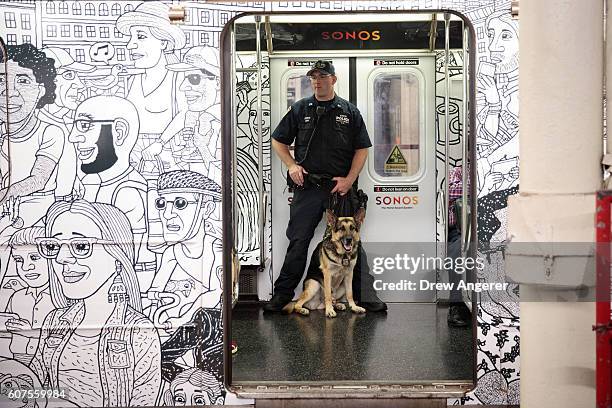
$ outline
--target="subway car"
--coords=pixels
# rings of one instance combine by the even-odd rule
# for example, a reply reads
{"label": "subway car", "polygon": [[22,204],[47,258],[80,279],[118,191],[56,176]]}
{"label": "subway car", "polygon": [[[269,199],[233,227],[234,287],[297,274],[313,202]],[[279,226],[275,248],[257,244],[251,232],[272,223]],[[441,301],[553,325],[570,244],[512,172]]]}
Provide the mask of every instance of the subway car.
{"label": "subway car", "polygon": [[[30,407],[251,405],[256,406],[364,406],[432,407],[451,405],[519,406],[520,332],[518,284],[505,276],[507,199],[518,192],[518,21],[509,1],[474,0],[236,2],[109,0],[0,1],[2,16],[1,177],[0,406]],[[330,314],[323,306],[269,313],[266,307],[277,292],[290,241],[298,192],[331,197],[307,240],[308,258],[288,305],[294,306],[315,271],[321,274],[318,297],[332,306],[325,259],[318,243],[338,242],[340,219],[354,239],[356,261],[340,260],[347,290],[357,273],[380,307],[368,308],[365,292],[353,288],[356,304],[337,296]],[[338,175],[309,172],[310,188],[288,183],[288,167],[272,146],[300,105],[309,109],[294,126],[304,137],[282,143],[295,163],[304,150],[333,161],[342,147],[322,137],[359,123],[367,156],[351,191],[361,190],[359,206],[341,215],[334,206],[346,196],[332,193]],[[324,110],[313,96],[322,74],[332,74],[334,97]],[[318,121],[332,125],[322,131]]]}

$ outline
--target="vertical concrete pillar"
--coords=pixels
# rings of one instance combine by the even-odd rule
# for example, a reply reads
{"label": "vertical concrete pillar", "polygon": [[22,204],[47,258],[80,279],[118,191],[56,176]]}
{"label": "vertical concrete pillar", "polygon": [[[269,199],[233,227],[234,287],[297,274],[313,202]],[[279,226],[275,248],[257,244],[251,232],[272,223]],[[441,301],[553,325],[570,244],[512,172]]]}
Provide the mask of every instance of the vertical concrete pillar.
{"label": "vertical concrete pillar", "polygon": [[[562,242],[593,242],[595,235],[594,223],[595,191],[601,187],[602,127],[603,56],[603,0],[569,1],[545,0],[522,0],[520,6],[520,193],[509,199],[508,232],[513,242],[549,243]],[[518,251],[507,256],[507,273],[521,284],[521,407],[591,407],[595,405],[595,337],[591,329],[595,316],[595,303],[555,303],[560,288],[583,282],[584,269],[546,267],[545,254],[522,253]],[[577,258],[587,258],[585,254],[575,254]],[[549,245],[533,245],[533,247],[553,247]]]}
{"label": "vertical concrete pillar", "polygon": [[523,0],[520,5],[520,98],[520,189],[523,194],[537,194],[592,193],[600,188],[601,181],[602,111],[603,43],[603,0],[568,1],[546,0]]}

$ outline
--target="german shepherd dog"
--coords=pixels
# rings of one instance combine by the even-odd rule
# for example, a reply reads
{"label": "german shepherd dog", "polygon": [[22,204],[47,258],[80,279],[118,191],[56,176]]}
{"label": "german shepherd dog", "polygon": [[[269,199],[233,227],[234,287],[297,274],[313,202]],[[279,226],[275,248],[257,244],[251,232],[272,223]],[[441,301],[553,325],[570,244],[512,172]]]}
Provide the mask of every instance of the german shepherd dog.
{"label": "german shepherd dog", "polygon": [[353,270],[357,260],[358,248],[360,240],[359,231],[365,217],[365,208],[359,208],[353,217],[336,217],[331,210],[327,210],[327,220],[330,233],[326,233],[323,241],[319,243],[313,255],[314,256],[318,253],[320,270],[315,274],[308,274],[304,282],[304,289],[296,302],[291,302],[283,308],[283,312],[290,313],[294,312],[304,315],[308,315],[310,310],[325,309],[326,316],[332,318],[337,316],[335,310],[345,310],[346,306],[342,301],[346,300],[351,311],[355,313],[366,313],[365,309],[356,305],[353,296],[352,282],[353,278]]}

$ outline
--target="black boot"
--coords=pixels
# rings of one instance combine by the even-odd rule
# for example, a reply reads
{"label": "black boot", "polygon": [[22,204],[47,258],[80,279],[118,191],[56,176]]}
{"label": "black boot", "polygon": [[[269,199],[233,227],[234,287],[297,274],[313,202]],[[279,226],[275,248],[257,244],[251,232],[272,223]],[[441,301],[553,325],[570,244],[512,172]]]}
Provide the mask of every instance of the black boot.
{"label": "black boot", "polygon": [[468,307],[462,302],[456,303],[450,303],[449,310],[447,320],[448,325],[452,327],[465,327],[471,324],[471,313]]}
{"label": "black boot", "polygon": [[374,300],[370,297],[368,302],[361,302],[358,304],[367,310],[367,311],[372,312],[386,312],[387,310],[387,305],[381,300],[378,297],[374,296]]}
{"label": "black boot", "polygon": [[275,312],[281,312],[284,306],[288,304],[292,300],[292,296],[277,292],[273,296],[268,303],[263,306],[264,312],[274,313]]}

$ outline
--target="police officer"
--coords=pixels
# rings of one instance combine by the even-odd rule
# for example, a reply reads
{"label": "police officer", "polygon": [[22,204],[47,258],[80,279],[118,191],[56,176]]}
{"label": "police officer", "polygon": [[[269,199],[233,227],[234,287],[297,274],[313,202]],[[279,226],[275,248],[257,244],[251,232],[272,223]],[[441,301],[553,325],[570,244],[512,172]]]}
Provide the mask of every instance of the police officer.
{"label": "police officer", "polygon": [[[280,311],[293,298],[294,292],[302,277],[306,264],[309,245],[315,230],[321,219],[331,194],[338,193],[344,197],[351,189],[364,165],[371,142],[361,114],[355,106],[335,94],[334,87],[337,80],[334,66],[328,61],[318,60],[308,72],[314,92],[313,96],[302,99],[291,106],[272,135],[272,147],[288,169],[288,183],[294,187],[294,195],[290,210],[290,216],[287,232],[289,243],[286,256],[279,276],[275,282],[274,295],[264,310],[270,312]],[[369,311],[385,311],[387,306],[373,294],[371,274],[363,273],[365,287],[362,293],[360,272],[356,272],[353,278],[353,290],[356,300]],[[289,152],[289,147],[295,140],[295,160]],[[358,266],[366,258],[361,246]],[[367,298],[359,296],[367,292]]]}

